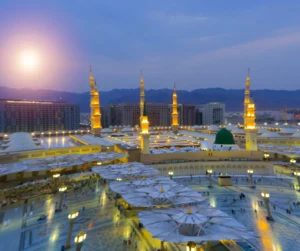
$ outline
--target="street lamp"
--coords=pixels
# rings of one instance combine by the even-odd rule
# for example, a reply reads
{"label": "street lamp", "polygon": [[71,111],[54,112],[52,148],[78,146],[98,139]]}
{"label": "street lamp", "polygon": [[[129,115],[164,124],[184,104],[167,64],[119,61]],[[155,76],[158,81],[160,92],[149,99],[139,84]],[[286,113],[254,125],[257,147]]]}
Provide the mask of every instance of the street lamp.
{"label": "street lamp", "polygon": [[297,178],[298,184],[298,191],[300,191],[300,172],[294,172],[294,174]]}
{"label": "street lamp", "polygon": [[68,189],[67,188],[65,185],[64,187],[60,187],[59,190],[60,195],[59,206],[57,210],[58,212],[62,211],[62,204],[64,192]]}
{"label": "street lamp", "polygon": [[173,176],[174,172],[173,171],[169,171],[168,173],[171,180],[173,179]]}
{"label": "street lamp", "polygon": [[270,194],[264,191],[264,192],[261,193],[262,196],[264,200],[267,211],[267,215],[266,219],[270,221],[273,221],[274,220],[271,214],[270,208],[269,201]]}
{"label": "street lamp", "polygon": [[71,241],[72,232],[75,219],[78,217],[79,213],[77,212],[73,212],[68,215],[69,223],[69,227],[68,236],[65,249],[67,249],[71,247],[70,241]]}
{"label": "street lamp", "polygon": [[196,244],[195,242],[194,242],[188,242],[186,246],[186,251],[196,251],[196,247],[197,249]]}
{"label": "street lamp", "polygon": [[209,174],[209,179],[210,183],[208,187],[211,188],[213,188],[212,181],[212,175],[213,171],[210,169],[208,170],[207,171],[208,176]]}
{"label": "street lamp", "polygon": [[264,153],[264,158],[267,162],[268,160],[270,155],[268,153]]}
{"label": "street lamp", "polygon": [[76,251],[80,251],[82,247],[83,243],[86,238],[86,233],[82,231],[77,235],[76,236],[74,241],[76,244]]}
{"label": "street lamp", "polygon": [[255,186],[253,182],[253,171],[254,170],[250,169],[248,170],[247,170],[250,182],[250,188],[255,188]]}
{"label": "street lamp", "polygon": [[56,190],[57,184],[57,179],[61,176],[59,175],[61,174],[57,173],[52,175],[53,181],[53,192],[57,191]]}

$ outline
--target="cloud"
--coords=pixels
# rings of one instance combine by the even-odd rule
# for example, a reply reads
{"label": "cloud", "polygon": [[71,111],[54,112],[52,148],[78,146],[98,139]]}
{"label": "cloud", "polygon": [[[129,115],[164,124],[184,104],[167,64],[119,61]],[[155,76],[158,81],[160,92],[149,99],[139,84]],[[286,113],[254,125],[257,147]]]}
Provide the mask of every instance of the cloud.
{"label": "cloud", "polygon": [[[138,74],[140,68],[143,68],[147,74],[151,76],[158,75],[158,76],[171,75],[175,72],[182,74],[192,74],[196,72],[200,65],[204,66],[210,63],[219,62],[223,59],[229,59],[245,57],[246,60],[253,56],[257,56],[261,57],[265,52],[283,48],[293,45],[296,45],[300,43],[300,33],[288,34],[281,36],[264,38],[233,46],[209,51],[192,55],[170,55],[168,56],[154,53],[138,60],[116,60],[106,57],[96,56],[92,61],[97,73],[101,76],[102,75],[112,76],[116,75],[124,77],[132,77]],[[208,40],[219,36],[215,36],[200,38],[198,39]]]}
{"label": "cloud", "polygon": [[195,44],[201,42],[209,41],[217,39],[222,37],[226,37],[229,35],[225,34],[221,34],[221,35],[204,36],[189,38],[186,39],[186,42],[190,44]]}
{"label": "cloud", "polygon": [[195,15],[190,15],[178,13],[169,13],[162,11],[158,12],[152,12],[150,15],[151,18],[171,25],[181,24],[185,24],[200,23],[208,20],[208,17],[201,14]]}
{"label": "cloud", "polygon": [[222,58],[227,57],[243,56],[256,54],[261,53],[268,50],[272,50],[299,44],[300,42],[300,31],[295,33],[282,35],[282,36],[269,37],[256,40],[245,43],[219,49],[205,53],[205,55],[201,55],[201,57],[205,56],[206,59]]}

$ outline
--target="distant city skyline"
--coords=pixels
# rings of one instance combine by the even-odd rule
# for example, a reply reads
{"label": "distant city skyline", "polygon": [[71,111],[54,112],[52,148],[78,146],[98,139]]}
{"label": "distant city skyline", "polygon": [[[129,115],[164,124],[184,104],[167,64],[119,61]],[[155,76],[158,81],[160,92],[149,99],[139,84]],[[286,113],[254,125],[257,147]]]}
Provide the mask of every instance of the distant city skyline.
{"label": "distant city skyline", "polygon": [[[163,1],[155,0],[150,2],[140,1],[83,1],[67,2],[44,0],[12,1],[2,0],[0,14],[1,18],[0,29],[1,42],[0,51],[0,86],[82,92],[89,92],[89,65],[91,64],[100,92],[119,88],[138,88],[140,69],[144,71],[145,89],[172,88],[175,81],[179,90],[188,90],[219,87],[227,89],[244,89],[247,72],[247,68],[251,67],[251,89],[281,89],[292,90],[299,89],[298,84],[300,74],[297,69],[300,49],[300,18],[298,14],[300,7],[300,1],[291,0],[286,3],[278,0],[268,1],[242,1],[216,2],[192,0],[188,2],[167,0]],[[17,62],[19,55],[24,49],[34,50],[39,56],[39,66],[35,72],[22,72]]]}

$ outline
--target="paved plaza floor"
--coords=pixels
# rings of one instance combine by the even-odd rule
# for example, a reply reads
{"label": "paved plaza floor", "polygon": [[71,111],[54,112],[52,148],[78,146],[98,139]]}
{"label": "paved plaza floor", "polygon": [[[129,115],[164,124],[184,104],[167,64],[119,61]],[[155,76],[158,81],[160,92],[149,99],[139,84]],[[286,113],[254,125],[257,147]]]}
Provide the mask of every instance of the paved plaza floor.
{"label": "paved plaza floor", "polygon": [[[70,250],[75,250],[74,236],[82,230],[88,233],[82,251],[99,250],[103,251],[126,250],[152,251],[161,247],[159,241],[153,239],[145,230],[139,231],[136,226],[136,218],[126,218],[116,209],[114,200],[109,198],[106,193],[107,187],[98,185],[86,188],[80,191],[68,193],[64,201],[69,208],[55,214],[56,203],[59,199],[59,195],[50,195],[28,202],[28,218],[24,221],[22,216],[24,212],[23,205],[15,205],[9,208],[1,208],[0,213],[0,251],[58,251],[66,242],[69,224],[67,215],[73,211],[79,210],[79,216],[75,221],[71,240],[72,246]],[[208,177],[198,177],[174,178],[177,182],[187,185],[207,196],[211,205],[220,209],[231,215],[255,233],[257,237],[245,242],[237,243],[246,250],[287,251],[300,250],[300,207],[293,203],[300,201],[300,194],[293,189],[294,179],[268,178],[256,177],[256,189],[250,189],[246,176],[234,178],[233,186],[227,187],[221,187],[217,185],[217,178],[213,176],[213,183],[214,187],[210,189],[207,187],[209,183]],[[261,194],[265,190],[270,193],[271,212],[274,218],[273,222],[267,222],[265,207],[260,204]],[[168,244],[168,250],[185,250],[183,246]],[[47,220],[43,221],[37,220],[41,214],[48,214]],[[131,240],[131,245],[124,244],[124,240]],[[245,199],[240,199],[241,193],[245,194]],[[291,214],[286,213],[287,209],[291,210]],[[3,223],[9,221],[8,225]]]}

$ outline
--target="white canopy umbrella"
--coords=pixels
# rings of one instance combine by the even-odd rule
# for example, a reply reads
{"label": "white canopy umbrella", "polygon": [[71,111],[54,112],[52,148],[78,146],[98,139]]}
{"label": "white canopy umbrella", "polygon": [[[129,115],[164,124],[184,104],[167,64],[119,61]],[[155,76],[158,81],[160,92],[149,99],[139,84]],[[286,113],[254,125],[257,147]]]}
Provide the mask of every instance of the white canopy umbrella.
{"label": "white canopy umbrella", "polygon": [[95,167],[92,168],[93,172],[97,173],[102,177],[105,179],[112,180],[122,179],[123,180],[135,179],[145,177],[150,177],[159,175],[159,171],[158,170],[151,167],[138,162],[129,162],[131,163],[118,164],[110,165]]}
{"label": "white canopy umbrella", "polygon": [[126,157],[126,155],[115,152],[99,152],[101,153],[85,154],[72,154],[61,156],[45,158],[37,158],[24,160],[20,162],[11,163],[5,164],[0,164],[0,176],[20,172],[25,172],[42,171],[47,170],[52,171],[65,168],[69,168],[77,165],[81,165],[90,162],[99,161],[103,162]]}
{"label": "white canopy umbrella", "polygon": [[117,181],[111,182],[109,185],[112,191],[114,191],[116,193],[123,194],[138,188],[154,185],[165,184],[169,184],[173,183],[174,184],[178,184],[169,178],[170,177],[158,176],[160,177],[148,178],[144,177],[140,179],[135,180]]}
{"label": "white canopy umbrella", "polygon": [[129,204],[136,207],[152,207],[163,206],[180,205],[188,203],[192,203],[194,204],[199,203],[208,202],[205,197],[204,197],[199,193],[183,185],[180,185],[176,183],[169,183],[171,184],[152,185],[145,187],[139,188],[122,194],[123,199]]}
{"label": "white canopy umbrella", "polygon": [[198,243],[206,241],[233,240],[243,240],[253,238],[255,237],[253,233],[249,231],[240,223],[233,218],[218,209],[209,206],[205,207],[198,205],[192,207],[164,209],[159,210],[143,211],[139,212],[139,217],[141,222],[147,230],[151,233],[153,237],[166,242],[175,242],[179,243],[192,241]]}

